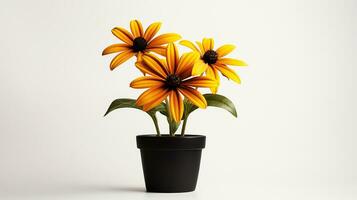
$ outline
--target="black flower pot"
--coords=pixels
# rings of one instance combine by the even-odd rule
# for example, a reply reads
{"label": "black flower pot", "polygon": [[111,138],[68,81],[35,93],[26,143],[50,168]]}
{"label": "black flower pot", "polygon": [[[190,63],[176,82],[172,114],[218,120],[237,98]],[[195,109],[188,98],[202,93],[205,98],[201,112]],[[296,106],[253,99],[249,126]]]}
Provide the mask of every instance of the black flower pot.
{"label": "black flower pot", "polygon": [[167,193],[182,192],[187,192],[194,191],[196,186],[199,171],[201,155],[202,150],[205,146],[205,136],[199,135],[172,136],[164,135],[160,136],[152,135],[139,135],[136,137],[137,143],[137,147],[140,149],[143,169],[146,187],[147,192],[163,192]]}

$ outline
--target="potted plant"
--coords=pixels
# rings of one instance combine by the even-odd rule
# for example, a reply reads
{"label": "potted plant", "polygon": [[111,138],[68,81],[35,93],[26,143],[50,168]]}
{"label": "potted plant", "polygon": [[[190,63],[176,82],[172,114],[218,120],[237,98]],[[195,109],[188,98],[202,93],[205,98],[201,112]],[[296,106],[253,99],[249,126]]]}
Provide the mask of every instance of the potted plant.
{"label": "potted plant", "polygon": [[[112,34],[125,43],[114,44],[104,49],[103,55],[118,53],[112,60],[109,68],[113,70],[132,57],[136,57],[135,65],[143,75],[130,82],[130,87],[137,89],[147,89],[136,99],[122,98],[114,100],[109,107],[105,115],[118,108],[132,108],[142,110],[150,116],[155,126],[156,134],[142,135],[136,136],[137,146],[140,150],[147,192],[186,192],[195,190],[200,164],[202,150],[205,146],[206,139],[205,135],[191,135],[185,133],[188,118],[191,113],[199,108],[203,109],[209,106],[222,108],[230,112],[233,116],[237,116],[234,104],[227,98],[217,93],[221,74],[239,84],[240,80],[238,75],[228,66],[246,66],[246,63],[240,60],[224,57],[235,49],[234,45],[224,45],[214,50],[214,41],[210,38],[204,38],[202,42],[193,43],[187,40],[180,40],[180,44],[189,48],[191,52],[180,54],[175,43],[182,37],[174,32],[155,36],[160,29],[161,23],[153,23],[144,31],[141,22],[133,19],[130,23],[131,33],[124,28],[118,27],[112,29]],[[169,134],[161,134],[157,118],[158,113],[166,117],[169,127]],[[203,88],[209,88],[211,93],[202,95],[199,90]],[[176,131],[182,125],[181,133],[176,135]]]}

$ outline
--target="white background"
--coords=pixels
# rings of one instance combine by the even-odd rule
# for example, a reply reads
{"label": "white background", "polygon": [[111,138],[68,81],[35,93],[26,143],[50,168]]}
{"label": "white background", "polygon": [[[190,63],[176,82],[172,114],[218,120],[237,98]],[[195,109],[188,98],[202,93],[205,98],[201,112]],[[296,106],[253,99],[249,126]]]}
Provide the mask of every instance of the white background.
{"label": "white background", "polygon": [[[357,40],[356,0],[260,1],[226,1],[222,0],[186,1],[123,1],[119,0],[105,1],[6,1],[2,0],[0,10],[0,92],[0,199],[87,199],[315,199],[357,199],[357,128],[356,124],[357,102],[356,60]],[[147,115],[136,110],[118,110],[103,119],[103,114],[113,99],[126,97],[135,98],[143,91],[128,88],[130,81],[141,74],[133,66],[134,58],[111,73],[108,67],[112,56],[101,57],[102,48],[119,41],[109,31],[116,26],[128,27],[131,19],[141,19],[145,27],[155,21],[164,22],[160,33],[179,32],[185,39],[199,40],[206,36],[215,38],[216,46],[228,43],[236,44],[237,48],[231,56],[245,60],[250,66],[246,68],[234,67],[241,76],[242,84],[238,85],[222,78],[222,85],[219,92],[236,103],[239,115],[237,119],[225,111],[213,108],[197,111],[191,116],[187,129],[187,133],[206,134],[207,146],[203,153],[199,182],[195,192],[183,194],[149,194],[145,192],[139,152],[136,148],[135,135],[154,132],[153,124]],[[167,130],[165,119],[161,117],[160,122],[163,131]],[[181,47],[181,52],[188,50]]]}

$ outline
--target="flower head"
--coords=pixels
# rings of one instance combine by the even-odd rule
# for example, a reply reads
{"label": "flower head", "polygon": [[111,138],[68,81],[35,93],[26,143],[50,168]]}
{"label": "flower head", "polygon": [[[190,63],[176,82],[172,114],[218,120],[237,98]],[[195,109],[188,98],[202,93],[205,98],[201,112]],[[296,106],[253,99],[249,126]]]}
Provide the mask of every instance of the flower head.
{"label": "flower head", "polygon": [[[187,47],[200,54],[200,58],[196,61],[192,70],[192,75],[200,75],[205,72],[207,77],[211,78],[215,80],[219,83],[220,78],[218,72],[221,72],[221,74],[239,84],[241,82],[239,77],[234,70],[230,69],[227,65],[241,66],[245,66],[247,65],[244,61],[231,58],[223,58],[235,49],[235,46],[230,44],[224,45],[215,50],[214,49],[214,40],[210,38],[204,38],[202,42],[196,42],[197,46],[192,43],[192,42],[185,40],[180,41],[180,44]],[[219,86],[210,88],[212,93],[216,93]]]}
{"label": "flower head", "polygon": [[209,88],[217,86],[217,82],[210,78],[201,76],[193,77],[191,74],[194,63],[199,58],[199,54],[197,52],[185,53],[180,57],[176,46],[172,42],[167,46],[166,55],[166,59],[161,59],[151,54],[143,55],[142,62],[137,62],[136,65],[140,70],[149,75],[147,76],[139,77],[130,83],[130,86],[134,88],[149,88],[139,96],[136,102],[137,106],[142,106],[143,110],[147,111],[155,107],[168,97],[169,99],[169,106],[171,115],[176,122],[180,121],[183,115],[184,107],[182,96],[186,97],[193,104],[201,108],[207,108],[207,102],[200,92],[195,88],[200,87],[204,87]]}
{"label": "flower head", "polygon": [[175,33],[168,33],[160,35],[154,38],[154,37],[161,27],[161,23],[157,22],[152,24],[144,31],[141,22],[138,20],[131,20],[130,25],[131,33],[125,29],[120,27],[116,27],[112,29],[112,33],[119,39],[125,43],[114,44],[109,46],[103,50],[102,55],[105,55],[113,53],[120,53],[112,59],[110,65],[110,69],[112,70],[129,59],[133,56],[137,56],[137,59],[140,60],[142,55],[150,52],[154,52],[161,55],[165,56],[166,49],[165,45],[171,42],[175,42],[181,38],[181,36]]}

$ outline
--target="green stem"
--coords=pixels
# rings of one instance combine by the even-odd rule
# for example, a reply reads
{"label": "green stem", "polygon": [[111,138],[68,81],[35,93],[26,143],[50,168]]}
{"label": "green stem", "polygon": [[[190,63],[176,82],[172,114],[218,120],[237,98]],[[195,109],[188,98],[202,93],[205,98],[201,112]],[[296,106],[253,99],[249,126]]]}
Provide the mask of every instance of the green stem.
{"label": "green stem", "polygon": [[166,107],[167,116],[167,120],[169,125],[169,132],[170,136],[174,136],[173,129],[172,125],[171,124],[172,119],[171,112],[170,112],[168,99],[166,97],[165,101]]}
{"label": "green stem", "polygon": [[186,123],[187,123],[188,116],[187,115],[184,119],[181,131],[181,136],[184,136],[186,127]]}
{"label": "green stem", "polygon": [[160,134],[160,130],[158,124],[157,118],[155,114],[151,115],[150,115],[154,123],[157,135],[158,136],[162,135]]}

